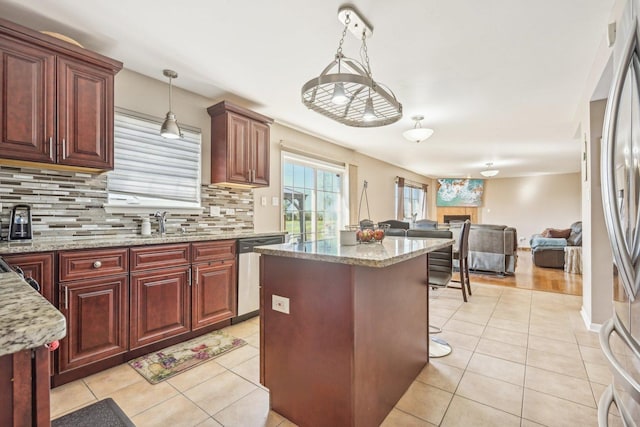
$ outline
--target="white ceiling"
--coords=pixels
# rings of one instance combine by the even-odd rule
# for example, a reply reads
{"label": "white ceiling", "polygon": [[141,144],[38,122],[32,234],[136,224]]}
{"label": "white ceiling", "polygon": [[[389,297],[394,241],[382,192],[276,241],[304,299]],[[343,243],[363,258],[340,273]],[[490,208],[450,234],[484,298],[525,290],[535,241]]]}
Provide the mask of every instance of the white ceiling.
{"label": "white ceiling", "polygon": [[[357,0],[353,4],[375,29],[368,45],[374,78],[390,87],[403,105],[404,118],[390,126],[368,129],[346,127],[305,108],[300,100],[301,85],[315,76],[333,59],[343,26],[336,17],[341,0],[191,0],[184,2],[161,0],[120,0],[98,1],[66,0],[0,0],[0,16],[30,27],[67,34],[90,49],[123,61],[127,68],[166,82],[161,69],[172,68],[180,74],[174,85],[214,99],[230,94],[245,101],[246,105],[281,122],[421,174],[434,177],[480,177],[479,172],[488,161],[501,170],[500,177],[579,172],[581,143],[576,138],[576,111],[599,44],[603,40],[613,0],[393,0]],[[418,145],[402,139],[401,132],[413,126],[411,115],[424,114],[423,126],[435,129],[435,135]],[[344,49],[347,56],[359,57],[359,41],[348,32]]]}

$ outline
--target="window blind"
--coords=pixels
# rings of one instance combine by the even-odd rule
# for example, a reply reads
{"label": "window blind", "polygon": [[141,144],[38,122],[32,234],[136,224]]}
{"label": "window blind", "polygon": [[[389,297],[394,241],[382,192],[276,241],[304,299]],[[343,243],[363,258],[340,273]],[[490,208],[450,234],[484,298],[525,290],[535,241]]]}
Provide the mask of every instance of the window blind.
{"label": "window blind", "polygon": [[181,125],[183,137],[175,140],[165,139],[159,135],[161,120],[117,109],[114,118],[114,147],[115,169],[108,174],[109,204],[136,204],[160,206],[173,206],[177,205],[192,206],[200,204],[200,170],[201,134],[199,130]]}

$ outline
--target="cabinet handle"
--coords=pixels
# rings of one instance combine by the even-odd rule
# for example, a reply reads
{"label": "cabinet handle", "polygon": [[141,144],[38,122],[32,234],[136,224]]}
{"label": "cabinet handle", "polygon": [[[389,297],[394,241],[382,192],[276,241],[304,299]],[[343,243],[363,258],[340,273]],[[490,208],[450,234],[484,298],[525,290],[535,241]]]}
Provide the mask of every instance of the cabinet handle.
{"label": "cabinet handle", "polygon": [[64,298],[64,304],[65,310],[68,310],[68,286],[64,286],[65,293]]}
{"label": "cabinet handle", "polygon": [[93,263],[93,267],[97,269],[101,267],[102,265],[101,261],[96,261]]}
{"label": "cabinet handle", "polygon": [[49,154],[52,155],[53,155],[53,137],[49,137]]}
{"label": "cabinet handle", "polygon": [[192,269],[193,268],[189,267],[188,272],[188,283],[190,287],[192,284]]}
{"label": "cabinet handle", "polygon": [[64,138],[63,137],[62,142],[63,159],[66,159],[67,155],[66,154],[66,139]]}

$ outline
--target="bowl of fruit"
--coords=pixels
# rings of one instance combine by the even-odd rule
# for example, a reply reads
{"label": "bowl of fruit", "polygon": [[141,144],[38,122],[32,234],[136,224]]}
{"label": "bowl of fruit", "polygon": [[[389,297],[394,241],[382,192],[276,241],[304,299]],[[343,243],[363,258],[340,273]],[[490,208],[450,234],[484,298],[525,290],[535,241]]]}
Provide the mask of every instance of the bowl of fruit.
{"label": "bowl of fruit", "polygon": [[374,224],[369,227],[364,227],[356,231],[356,236],[358,243],[373,243],[382,242],[385,236],[385,232],[388,227],[389,229],[389,224]]}

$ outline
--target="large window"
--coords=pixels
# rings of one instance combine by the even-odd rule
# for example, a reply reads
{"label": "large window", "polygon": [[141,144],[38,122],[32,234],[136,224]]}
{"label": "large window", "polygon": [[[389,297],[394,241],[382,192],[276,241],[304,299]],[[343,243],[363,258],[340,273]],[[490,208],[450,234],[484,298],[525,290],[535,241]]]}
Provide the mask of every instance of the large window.
{"label": "large window", "polygon": [[397,219],[403,221],[414,221],[428,218],[427,199],[426,185],[406,182],[403,178],[396,179],[396,205]]}
{"label": "large window", "polygon": [[299,241],[317,241],[336,238],[339,230],[346,222],[347,215],[345,183],[345,166],[339,166],[289,153],[283,153],[282,208],[284,230]]}
{"label": "large window", "polygon": [[107,175],[108,203],[109,207],[146,208],[200,208],[200,183],[201,131],[181,124],[182,136],[179,140],[164,139],[160,135],[161,120],[143,114],[117,108],[114,117],[114,146],[115,168]]}

